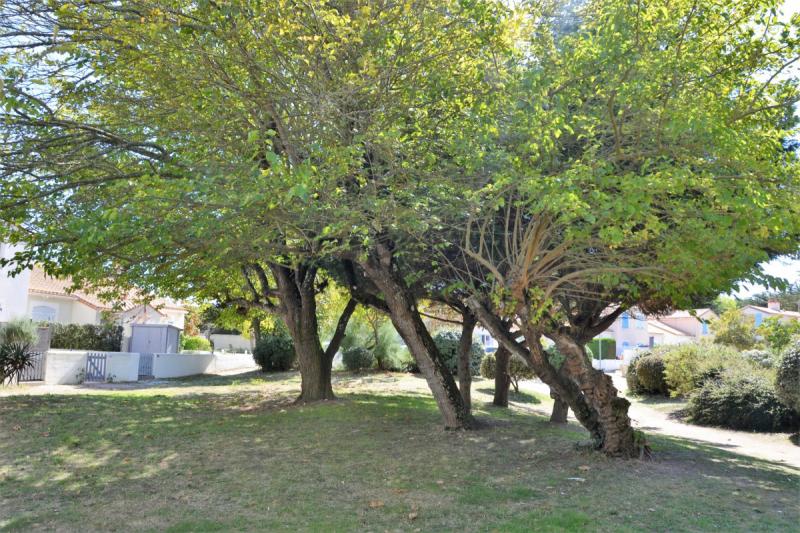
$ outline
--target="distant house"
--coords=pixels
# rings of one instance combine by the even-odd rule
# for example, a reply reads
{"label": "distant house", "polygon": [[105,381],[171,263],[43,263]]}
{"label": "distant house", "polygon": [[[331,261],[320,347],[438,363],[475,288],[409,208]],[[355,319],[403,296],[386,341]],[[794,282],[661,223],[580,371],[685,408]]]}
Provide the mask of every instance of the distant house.
{"label": "distant house", "polygon": [[647,317],[640,311],[636,308],[631,308],[620,315],[609,328],[595,338],[613,338],[616,342],[616,356],[621,357],[626,350],[641,347],[646,347],[650,346],[650,340],[647,327]]}
{"label": "distant house", "polygon": [[651,347],[662,344],[677,344],[687,342],[696,341],[711,335],[709,323],[718,316],[710,309],[696,309],[692,312],[680,310],[664,316],[656,317],[649,317],[645,315],[637,308],[631,308],[619,316],[611,326],[596,338],[610,337],[616,341],[616,357],[622,356],[626,350]]}
{"label": "distant house", "polygon": [[[35,321],[68,324],[100,324],[105,314],[115,317],[124,325],[133,324],[167,324],[183,329],[187,309],[178,302],[166,299],[155,299],[144,304],[133,298],[127,298],[115,306],[101,299],[90,291],[77,290],[71,292],[72,281],[68,278],[58,278],[46,274],[42,268],[37,266],[14,277],[7,271],[0,270],[0,321],[6,321],[18,317],[28,317]],[[15,249],[8,245],[0,245],[0,254],[7,258],[13,256]]]}
{"label": "distant house", "polygon": [[747,305],[741,308],[742,313],[749,316],[753,316],[756,328],[767,318],[777,318],[783,322],[787,322],[791,320],[800,320],[800,312],[785,310],[781,309],[780,301],[773,299],[768,301],[767,307],[756,306],[752,305]]}
{"label": "distant house", "polygon": [[651,346],[663,344],[679,344],[713,337],[709,324],[718,317],[711,309],[701,308],[691,311],[679,310],[668,315],[648,318],[648,333],[651,338],[649,342]]}

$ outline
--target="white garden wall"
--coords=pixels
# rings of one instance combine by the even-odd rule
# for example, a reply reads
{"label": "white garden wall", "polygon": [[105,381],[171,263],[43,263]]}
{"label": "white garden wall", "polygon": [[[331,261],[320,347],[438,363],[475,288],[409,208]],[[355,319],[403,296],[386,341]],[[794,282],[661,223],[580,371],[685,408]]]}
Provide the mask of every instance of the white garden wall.
{"label": "white garden wall", "polygon": [[48,384],[77,384],[81,382],[86,369],[87,351],[61,350],[49,350],[46,355],[45,362],[44,381]]}
{"label": "white garden wall", "polygon": [[211,364],[206,372],[215,373],[242,369],[241,370],[253,369],[257,367],[252,354],[224,354],[216,353]]}
{"label": "white garden wall", "polygon": [[106,352],[106,378],[115,382],[133,382],[138,381],[139,353],[126,353]]}
{"label": "white garden wall", "polygon": [[625,364],[624,360],[614,359],[609,360],[605,359],[602,360],[592,359],[592,365],[595,369],[599,369],[608,372],[613,372],[619,370],[623,364]]}
{"label": "white garden wall", "polygon": [[189,354],[154,354],[153,365],[153,376],[156,378],[166,378],[181,377],[201,374],[206,373],[214,358],[213,354],[209,353],[193,353]]}

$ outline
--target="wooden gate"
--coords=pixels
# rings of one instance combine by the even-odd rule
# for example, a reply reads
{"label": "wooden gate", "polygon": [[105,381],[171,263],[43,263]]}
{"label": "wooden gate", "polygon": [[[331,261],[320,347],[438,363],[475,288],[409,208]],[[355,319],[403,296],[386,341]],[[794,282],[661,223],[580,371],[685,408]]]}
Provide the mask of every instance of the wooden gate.
{"label": "wooden gate", "polygon": [[34,352],[32,355],[32,365],[27,367],[19,374],[19,382],[43,381],[44,377],[45,359],[45,354],[40,352]]}
{"label": "wooden gate", "polygon": [[153,378],[153,367],[154,353],[140,353],[139,357],[139,361],[138,376],[139,380],[145,379],[149,379]]}
{"label": "wooden gate", "polygon": [[106,361],[107,357],[105,353],[87,353],[87,363],[85,377],[85,382],[98,382],[105,381],[106,377]]}

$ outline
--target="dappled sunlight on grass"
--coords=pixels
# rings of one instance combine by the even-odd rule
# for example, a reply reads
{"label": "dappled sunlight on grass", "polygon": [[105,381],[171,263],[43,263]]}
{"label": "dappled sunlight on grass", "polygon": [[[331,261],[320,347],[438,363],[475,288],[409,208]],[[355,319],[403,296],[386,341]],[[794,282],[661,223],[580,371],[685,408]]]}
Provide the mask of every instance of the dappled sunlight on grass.
{"label": "dappled sunlight on grass", "polygon": [[[215,384],[197,386],[198,379],[183,380],[171,386],[64,396],[16,396],[0,399],[0,529],[47,530],[99,530],[113,524],[122,529],[193,531],[207,529],[234,530],[474,530],[525,531],[550,528],[617,530],[620,524],[632,530],[750,530],[757,529],[788,530],[799,518],[795,502],[799,473],[767,462],[750,459],[680,438],[652,437],[655,462],[617,461],[574,447],[586,434],[578,425],[553,425],[522,402],[506,410],[483,404],[492,397],[475,391],[479,431],[449,432],[442,430],[434,399],[418,388],[419,379],[400,375],[337,376],[337,401],[308,405],[292,405],[299,389],[295,374],[285,374],[279,379],[210,380]],[[389,378],[386,387],[374,383]]]}

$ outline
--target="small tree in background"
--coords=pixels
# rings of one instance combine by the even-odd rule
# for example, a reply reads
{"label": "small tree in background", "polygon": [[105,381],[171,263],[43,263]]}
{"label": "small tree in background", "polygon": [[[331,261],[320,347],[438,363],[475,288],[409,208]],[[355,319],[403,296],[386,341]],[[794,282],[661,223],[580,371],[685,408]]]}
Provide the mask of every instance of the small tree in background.
{"label": "small tree in background", "polygon": [[776,393],[780,401],[800,414],[800,338],[796,338],[786,349],[783,353],[777,365],[777,373],[775,383]]}
{"label": "small tree in background", "polygon": [[793,337],[800,336],[800,321],[793,320],[786,322],[782,322],[779,317],[771,317],[764,320],[755,331],[770,347],[776,353],[781,351],[789,345]]}
{"label": "small tree in background", "polygon": [[714,340],[715,343],[732,346],[742,350],[750,349],[756,344],[754,322],[753,318],[745,315],[738,309],[731,309],[722,313],[719,318],[711,322],[711,328],[715,335]]}

